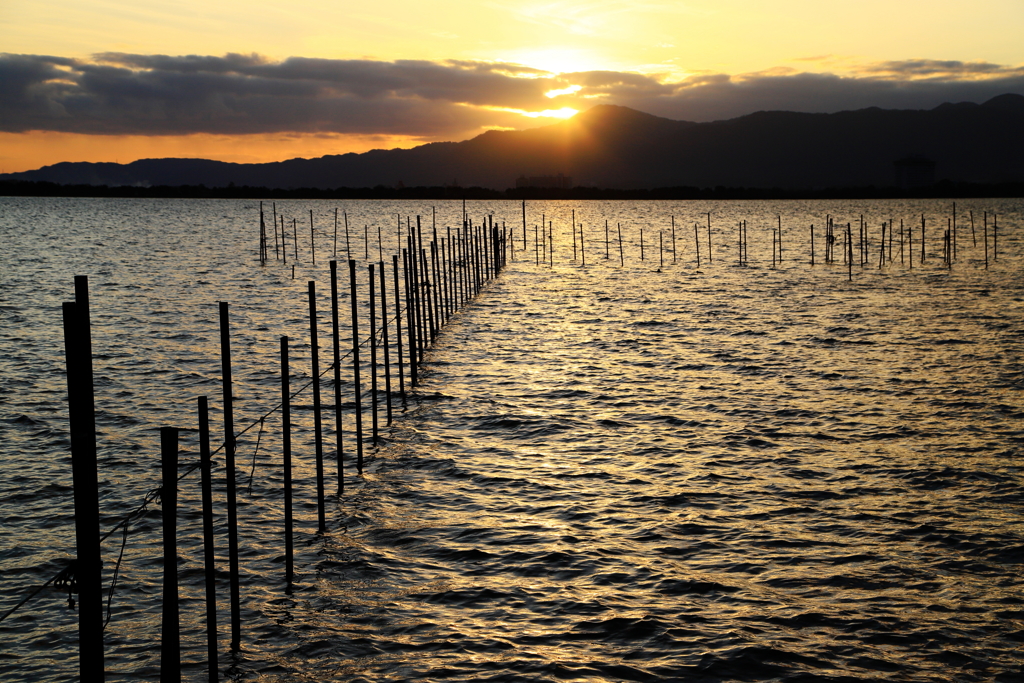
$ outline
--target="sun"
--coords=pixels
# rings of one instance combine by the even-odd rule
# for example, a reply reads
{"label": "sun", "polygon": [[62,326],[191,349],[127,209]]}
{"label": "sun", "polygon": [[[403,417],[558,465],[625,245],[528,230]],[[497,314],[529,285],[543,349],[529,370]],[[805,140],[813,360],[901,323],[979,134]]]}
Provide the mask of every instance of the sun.
{"label": "sun", "polygon": [[597,55],[588,50],[569,48],[543,48],[539,49],[528,49],[517,51],[513,57],[516,63],[542,70],[555,75],[560,74],[590,71],[602,69],[601,60]]}

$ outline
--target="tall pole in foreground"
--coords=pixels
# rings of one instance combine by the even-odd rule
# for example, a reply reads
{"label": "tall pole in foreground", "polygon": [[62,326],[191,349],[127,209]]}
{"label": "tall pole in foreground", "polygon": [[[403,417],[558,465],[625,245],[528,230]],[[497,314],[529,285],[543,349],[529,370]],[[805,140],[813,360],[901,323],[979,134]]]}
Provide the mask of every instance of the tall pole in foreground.
{"label": "tall pole in foreground", "polygon": [[164,427],[160,429],[161,439],[162,477],[161,499],[163,532],[163,584],[160,656],[161,683],[173,683],[181,680],[179,605],[176,532],[177,494],[178,428]]}
{"label": "tall pole in foreground", "polygon": [[86,276],[75,276],[76,301],[63,303],[63,319],[66,355],[69,416],[74,490],[77,558],[75,572],[79,593],[79,655],[81,681],[104,681],[102,585],[98,499],[95,412],[92,363],[88,281]]}

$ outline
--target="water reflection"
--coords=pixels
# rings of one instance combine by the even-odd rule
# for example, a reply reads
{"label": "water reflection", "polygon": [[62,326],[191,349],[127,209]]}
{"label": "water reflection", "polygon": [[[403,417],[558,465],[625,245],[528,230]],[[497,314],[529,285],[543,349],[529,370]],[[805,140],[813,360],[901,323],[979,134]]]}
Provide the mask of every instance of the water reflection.
{"label": "water reflection", "polygon": [[[809,267],[798,232],[830,213],[837,222],[940,215],[949,208],[936,202],[896,202],[547,203],[529,208],[552,222],[557,240],[554,268],[523,257],[439,338],[419,390],[368,467],[328,516],[329,533],[318,538],[312,494],[300,500],[296,512],[302,540],[294,595],[283,592],[279,424],[269,421],[260,447],[252,496],[242,496],[244,648],[231,670],[255,679],[502,680],[777,679],[902,676],[985,681],[1020,670],[1021,471],[1012,460],[1020,437],[1021,284],[1018,203],[977,201],[974,209],[1000,212],[1002,259],[985,273],[976,248],[965,248],[952,272],[934,266],[865,268],[848,284],[844,267]],[[306,279],[326,280],[326,264],[291,264],[255,265],[254,202],[3,200],[4,240],[16,258],[0,283],[4,304],[5,390],[0,489],[3,584],[18,588],[46,578],[73,549],[58,310],[75,272],[93,276],[105,517],[111,522],[140,499],[157,477],[157,427],[191,424],[195,394],[218,395],[215,301],[232,301],[239,425],[248,423],[277,401],[277,337],[297,339],[294,383],[308,381],[308,323],[304,317]],[[159,511],[150,511],[132,534],[106,640],[113,677],[158,679]],[[75,622],[60,600],[44,600],[2,626],[10,680],[63,680],[75,664]],[[675,267],[639,260],[639,226],[647,244],[656,231],[702,219],[711,209],[716,261],[700,265],[681,239]],[[202,677],[201,556],[197,543],[182,548],[182,627],[191,677]],[[397,216],[431,215],[429,205],[364,201],[346,206],[351,224],[382,225],[385,244],[396,238]],[[296,488],[312,493],[314,478],[310,410],[295,411]],[[626,268],[602,259],[605,217],[623,226]],[[568,261],[572,210],[595,251],[586,268]],[[198,540],[198,492],[182,485],[182,535]],[[469,203],[475,221],[488,214],[518,227],[518,203]],[[278,202],[277,212],[299,218],[310,208],[325,227],[334,207],[326,202]],[[770,231],[780,214],[787,234],[787,261],[770,270]],[[736,224],[748,219],[749,266],[734,265]],[[438,227],[461,224],[461,201],[438,207]],[[374,253],[376,230],[352,232],[353,251]],[[239,442],[239,467],[251,463],[255,432]],[[187,463],[197,447],[183,436]]]}

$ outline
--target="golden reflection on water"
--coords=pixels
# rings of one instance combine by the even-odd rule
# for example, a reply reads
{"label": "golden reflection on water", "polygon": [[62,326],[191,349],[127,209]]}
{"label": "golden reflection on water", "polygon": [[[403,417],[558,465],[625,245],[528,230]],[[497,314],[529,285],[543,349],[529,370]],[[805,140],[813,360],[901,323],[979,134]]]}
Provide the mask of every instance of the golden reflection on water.
{"label": "golden reflection on water", "polygon": [[[236,672],[268,681],[329,678],[478,680],[483,677],[600,680],[698,675],[725,680],[742,670],[767,678],[838,671],[872,681],[874,660],[902,666],[900,675],[941,678],[953,670],[942,653],[953,652],[980,671],[1010,671],[1022,664],[1013,634],[1021,548],[1020,473],[1012,458],[1020,431],[1014,359],[1021,343],[1018,238],[1009,229],[1003,266],[986,274],[967,258],[950,274],[937,269],[864,269],[851,285],[836,267],[811,268],[796,259],[773,271],[763,262],[765,236],[752,229],[751,267],[729,263],[733,218],[780,214],[789,226],[894,207],[792,203],[725,203],[715,209],[716,260],[697,271],[686,248],[677,266],[654,273],[651,259],[638,263],[637,232],[704,208],[685,203],[554,203],[532,207],[564,227],[573,208],[599,244],[605,215],[624,225],[628,267],[588,257],[588,268],[566,262],[571,245],[559,242],[555,269],[521,259],[441,336],[417,399],[402,413],[360,480],[350,470],[346,497],[329,505],[329,533],[318,537],[311,491],[315,475],[308,398],[297,402],[295,424],[299,580],[290,596],[284,592],[281,553],[280,424],[269,420],[258,453],[253,495],[240,499],[244,546],[244,649]],[[110,378],[101,391],[110,516],[149,487],[156,473],[155,427],[165,423],[191,424],[195,394],[219,397],[214,301],[232,300],[239,424],[244,424],[278,399],[276,338],[288,333],[295,345],[293,385],[308,376],[308,325],[303,312],[305,280],[325,274],[302,260],[296,280],[276,264],[263,270],[237,257],[251,247],[252,203],[146,204],[160,226],[141,220],[143,255],[124,247],[96,280],[98,371]],[[23,411],[40,424],[14,428],[2,454],[32,452],[36,469],[20,467],[4,479],[29,492],[15,520],[20,557],[0,560],[0,568],[24,583],[32,563],[70,545],[68,491],[45,489],[46,481],[68,482],[60,413],[59,348],[11,358],[9,375],[31,401]],[[112,669],[154,679],[159,601],[158,510],[152,510],[131,536],[107,642]],[[43,647],[73,651],[74,616],[42,601],[49,637],[33,622],[29,644],[15,646],[32,680],[55,680]],[[200,555],[194,543],[181,549],[183,628],[195,675],[202,646]],[[115,236],[83,210],[66,239],[67,269],[92,268]],[[25,340],[59,339],[46,316],[23,305]],[[197,491],[182,483],[182,537],[198,538]],[[176,234],[177,250],[155,249],[164,233],[202,222],[214,240]],[[67,291],[57,271],[36,275],[47,280],[44,310]],[[410,213],[410,205],[365,204],[348,209],[378,216]],[[515,225],[517,203],[470,204],[471,210],[503,212]],[[240,441],[238,467],[248,474],[255,432]],[[440,223],[461,221],[461,201],[440,209]],[[24,268],[15,273],[13,291],[29,301]],[[908,213],[943,210],[934,203],[896,207]],[[300,213],[308,204],[280,202],[278,211]],[[40,508],[49,507],[50,522],[33,525]],[[182,445],[195,457],[194,434]]]}

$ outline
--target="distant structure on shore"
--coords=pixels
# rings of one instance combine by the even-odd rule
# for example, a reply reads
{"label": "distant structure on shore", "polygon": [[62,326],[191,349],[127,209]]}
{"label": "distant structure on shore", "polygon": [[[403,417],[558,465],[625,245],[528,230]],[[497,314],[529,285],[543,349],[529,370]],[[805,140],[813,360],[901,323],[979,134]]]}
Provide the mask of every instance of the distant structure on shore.
{"label": "distant structure on shore", "polygon": [[910,189],[931,186],[935,184],[935,176],[936,162],[920,155],[914,155],[894,161],[895,185],[902,189]]}
{"label": "distant structure on shore", "polygon": [[516,181],[516,188],[540,188],[569,189],[573,188],[571,176],[566,176],[560,173],[557,175],[551,175],[528,177],[524,175],[520,176]]}

